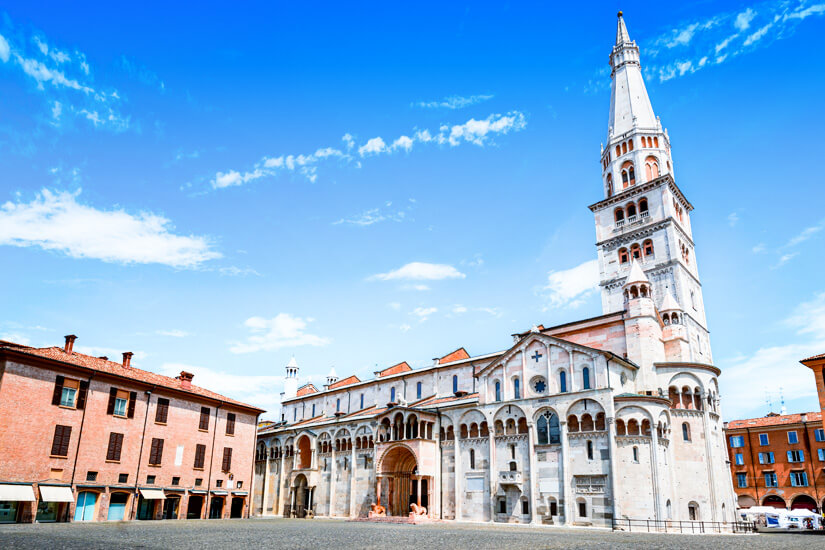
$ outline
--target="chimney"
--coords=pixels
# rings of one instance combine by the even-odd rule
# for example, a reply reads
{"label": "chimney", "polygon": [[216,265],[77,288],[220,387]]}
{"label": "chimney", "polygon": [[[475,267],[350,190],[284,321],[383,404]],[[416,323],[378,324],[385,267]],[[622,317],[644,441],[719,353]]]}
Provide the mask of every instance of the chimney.
{"label": "chimney", "polygon": [[99,356],[99,360],[100,359],[107,361],[108,361],[108,356],[104,356],[106,355],[103,356]]}
{"label": "chimney", "polygon": [[125,368],[130,368],[131,359],[134,353],[130,352],[123,352],[123,361],[122,366]]}
{"label": "chimney", "polygon": [[195,374],[193,374],[185,371],[181,371],[179,376],[180,384],[183,389],[191,389],[192,385],[191,383]]}
{"label": "chimney", "polygon": [[802,413],[800,416],[802,424],[807,422],[807,413]]}
{"label": "chimney", "polygon": [[76,335],[66,335],[65,338],[65,342],[64,351],[69,354],[71,354],[72,353],[73,345],[77,337]]}

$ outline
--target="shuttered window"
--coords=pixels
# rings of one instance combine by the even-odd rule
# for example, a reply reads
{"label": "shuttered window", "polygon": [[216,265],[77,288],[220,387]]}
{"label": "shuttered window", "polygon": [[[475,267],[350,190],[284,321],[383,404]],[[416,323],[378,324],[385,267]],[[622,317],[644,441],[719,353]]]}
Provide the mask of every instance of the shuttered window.
{"label": "shuttered window", "polygon": [[160,465],[161,463],[163,450],[164,440],[157,438],[153,438],[151,443],[149,461],[149,465]]}
{"label": "shuttered window", "polygon": [[209,423],[210,411],[210,407],[202,407],[201,410],[199,425],[199,429],[204,431],[208,431]]}
{"label": "shuttered window", "polygon": [[205,462],[205,456],[206,446],[203,444],[197,444],[196,447],[194,466],[194,468],[203,469]]}
{"label": "shuttered window", "polygon": [[231,468],[232,449],[227,447],[228,448],[224,448],[222,466],[222,472],[230,472]]}
{"label": "shuttered window", "polygon": [[124,435],[120,433],[111,432],[110,435],[106,461],[120,461],[121,457],[123,439]]}
{"label": "shuttered window", "polygon": [[234,435],[235,431],[235,425],[236,415],[233,413],[227,413],[226,430],[226,435]]}
{"label": "shuttered window", "polygon": [[60,405],[65,378],[61,375],[57,375],[53,394],[52,405]]}
{"label": "shuttered window", "polygon": [[157,403],[155,422],[163,424],[167,423],[168,415],[169,404],[169,400],[164,398],[158,398]]}
{"label": "shuttered window", "polygon": [[72,427],[70,426],[56,425],[51,452],[53,456],[67,457],[71,435]]}

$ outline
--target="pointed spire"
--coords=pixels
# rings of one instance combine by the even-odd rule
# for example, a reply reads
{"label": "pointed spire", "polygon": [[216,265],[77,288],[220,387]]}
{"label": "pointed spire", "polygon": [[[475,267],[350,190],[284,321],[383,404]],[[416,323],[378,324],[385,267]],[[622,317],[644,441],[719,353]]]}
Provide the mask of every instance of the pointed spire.
{"label": "pointed spire", "polygon": [[682,311],[681,307],[673,295],[667,290],[662,306],[658,309],[661,313],[675,311]]}
{"label": "pointed spire", "polygon": [[623,18],[623,12],[619,11],[617,15],[618,19],[616,39],[616,45],[620,45],[624,43],[629,43],[630,41],[629,35]]}
{"label": "pointed spire", "polygon": [[292,356],[292,357],[288,363],[287,367],[294,368],[298,369],[298,365],[296,360],[294,356]]}
{"label": "pointed spire", "polygon": [[626,286],[634,284],[643,283],[649,284],[649,281],[644,272],[634,257],[631,263],[631,268],[627,278],[624,284]]}

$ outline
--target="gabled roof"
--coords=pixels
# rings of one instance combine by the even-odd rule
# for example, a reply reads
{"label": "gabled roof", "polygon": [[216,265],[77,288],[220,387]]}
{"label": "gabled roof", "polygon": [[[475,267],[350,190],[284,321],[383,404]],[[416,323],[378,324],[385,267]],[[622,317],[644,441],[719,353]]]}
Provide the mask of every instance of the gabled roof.
{"label": "gabled roof", "polygon": [[361,382],[360,380],[356,375],[352,375],[344,379],[339,380],[330,385],[329,385],[328,389],[334,389],[353,384]]}
{"label": "gabled roof", "polygon": [[727,429],[742,429],[756,427],[762,427],[779,426],[789,424],[798,424],[802,422],[801,414],[806,414],[806,422],[818,422],[822,420],[822,416],[821,412],[809,412],[807,413],[785,415],[770,415],[765,417],[736,420],[731,421],[727,423]]}
{"label": "gabled roof", "polygon": [[379,378],[404,372],[411,371],[412,369],[410,365],[405,361],[397,364],[380,371],[374,372]]}
{"label": "gabled roof", "polygon": [[179,379],[132,367],[125,367],[120,363],[115,362],[99,357],[90,356],[73,351],[68,353],[61,347],[34,348],[3,341],[0,345],[0,353],[12,353],[72,366],[105,374],[115,377],[134,381],[216,401],[220,401],[256,412],[265,412],[261,409],[232,399],[198,386],[192,385],[185,387]]}
{"label": "gabled roof", "polygon": [[307,383],[299,388],[296,393],[298,397],[307,395],[318,392],[317,388],[311,383]]}
{"label": "gabled roof", "polygon": [[545,334],[531,331],[520,338],[515,344],[496,359],[477,371],[474,376],[479,376],[484,372],[492,369],[498,366],[512,357],[516,351],[522,347],[524,343],[533,338],[545,341],[549,341],[574,348],[584,353],[596,353],[600,355],[609,355],[614,358],[621,359],[611,352],[594,348]]}
{"label": "gabled roof", "polygon": [[469,359],[470,357],[469,353],[465,349],[464,347],[461,347],[456,350],[438,359],[438,364],[443,364],[463,359]]}

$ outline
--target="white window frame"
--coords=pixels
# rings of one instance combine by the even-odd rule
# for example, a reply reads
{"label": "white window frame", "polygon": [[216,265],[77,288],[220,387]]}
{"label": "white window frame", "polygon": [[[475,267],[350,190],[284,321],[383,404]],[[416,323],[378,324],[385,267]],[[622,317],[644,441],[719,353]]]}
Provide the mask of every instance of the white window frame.
{"label": "white window frame", "polygon": [[766,433],[761,433],[760,432],[759,437],[760,446],[765,446],[769,445],[769,435]]}
{"label": "white window frame", "polygon": [[787,434],[788,443],[791,444],[797,444],[798,442],[798,436],[796,431],[788,431]]}

